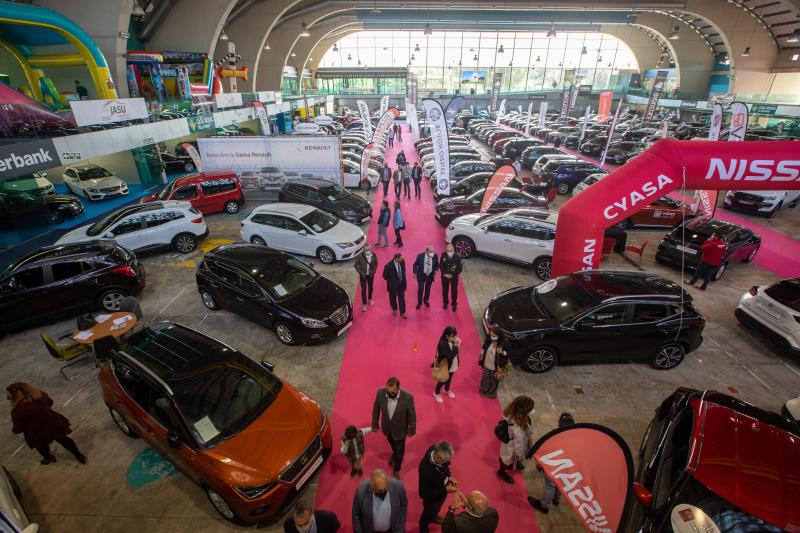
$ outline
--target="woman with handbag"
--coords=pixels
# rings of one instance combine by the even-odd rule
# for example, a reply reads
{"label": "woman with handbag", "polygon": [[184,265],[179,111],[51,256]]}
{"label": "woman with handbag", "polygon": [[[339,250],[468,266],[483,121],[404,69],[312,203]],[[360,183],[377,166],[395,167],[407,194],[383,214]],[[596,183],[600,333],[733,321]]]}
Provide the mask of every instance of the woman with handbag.
{"label": "woman with handbag", "polygon": [[509,441],[501,443],[500,452],[500,466],[497,472],[498,477],[509,484],[514,484],[514,479],[506,472],[513,469],[524,470],[523,462],[532,443],[533,428],[532,417],[534,410],[534,400],[526,396],[518,396],[509,404],[505,408],[503,412],[504,418],[507,422]]}
{"label": "woman with handbag", "polygon": [[393,226],[396,237],[396,241],[393,243],[401,247],[403,246],[401,231],[405,229],[405,225],[403,216],[401,210],[401,206],[399,201],[394,201]]}
{"label": "woman with handbag", "polygon": [[479,391],[480,395],[489,398],[495,398],[500,381],[506,378],[511,366],[508,355],[511,348],[510,343],[506,340],[503,332],[497,325],[493,325],[485,339],[482,347],[479,361],[479,365],[483,368]]}
{"label": "woman with handbag", "polygon": [[454,399],[455,395],[450,389],[452,378],[458,367],[459,362],[458,357],[461,343],[461,339],[457,337],[457,331],[453,326],[448,326],[444,330],[437,345],[437,349],[436,358],[433,365],[434,370],[433,375],[437,382],[434,393],[434,397],[438,403],[443,403],[443,399],[440,394],[443,387],[448,397]]}

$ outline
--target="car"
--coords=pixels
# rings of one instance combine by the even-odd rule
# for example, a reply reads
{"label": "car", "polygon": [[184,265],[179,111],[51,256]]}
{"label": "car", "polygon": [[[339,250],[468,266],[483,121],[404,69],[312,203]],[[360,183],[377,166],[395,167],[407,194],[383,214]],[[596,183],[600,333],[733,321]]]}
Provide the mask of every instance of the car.
{"label": "car", "polygon": [[761,331],[769,337],[775,340],[778,345],[800,356],[800,277],[780,281],[767,286],[754,286],[740,298],[739,304],[735,311],[735,317],[744,325]]}
{"label": "car", "polygon": [[[784,417],[715,391],[679,388],[662,402],[649,424],[639,447],[631,501],[619,530],[628,532],[655,533],[666,531],[768,532],[789,531],[800,521],[800,508],[796,504],[793,482],[800,474],[797,461],[791,459],[800,455],[800,426]],[[672,517],[683,516],[688,529],[670,528]]]}
{"label": "car", "polygon": [[783,206],[794,208],[800,204],[800,190],[793,190],[791,191],[727,191],[723,201],[723,205],[726,209],[737,210],[762,215],[769,218],[774,217]]}
{"label": "car", "polygon": [[591,174],[583,179],[583,180],[573,187],[571,194],[573,197],[600,180],[610,173],[604,171],[600,172]]}
{"label": "car", "polygon": [[21,488],[9,471],[3,466],[1,466],[2,472],[0,472],[0,531],[12,533],[37,533],[40,527],[35,523],[31,523],[20,501],[22,494]]}
{"label": "car", "polygon": [[112,211],[96,223],[84,225],[69,231],[57,240],[55,244],[65,244],[98,239],[113,239],[126,249],[138,252],[166,247],[170,247],[181,253],[191,253],[197,246],[198,242],[206,237],[209,231],[201,213],[187,202],[170,200],[151,202],[131,205]]}
{"label": "car", "polygon": [[504,148],[510,143],[517,140],[526,140],[528,139],[520,134],[516,134],[518,135],[502,138],[496,141],[490,146],[493,152],[498,155],[502,154]]}
{"label": "car", "polygon": [[323,342],[337,338],[350,328],[353,318],[348,292],[332,281],[316,272],[310,265],[286,253],[260,245],[234,244],[216,248],[205,255],[196,272],[196,283],[202,301],[210,310],[227,309],[274,331],[281,342],[288,345]]}
{"label": "car", "polygon": [[50,224],[59,224],[68,219],[76,218],[84,213],[84,207],[79,199],[71,195],[22,193],[8,194],[0,192],[0,227],[5,228],[20,225],[33,225],[45,221]]}
{"label": "car", "polygon": [[45,195],[55,194],[55,190],[54,185],[50,182],[46,173],[41,171],[3,179],[0,183],[0,193],[10,195],[26,193],[28,194]]}
{"label": "car", "polygon": [[499,326],[511,344],[510,360],[524,369],[536,373],[545,372],[562,363],[642,360],[661,370],[674,368],[683,361],[685,355],[701,346],[705,319],[692,305],[690,295],[678,284],[649,272],[600,270],[578,272],[551,279],[539,285],[512,288],[495,296],[484,311],[483,325],[486,332],[493,325]]}
{"label": "car", "polygon": [[[458,152],[454,153],[452,151],[449,155],[449,164],[451,167],[455,164],[464,161],[480,161],[480,157],[478,155],[471,153]],[[423,163],[423,170],[424,174],[430,176],[435,169],[435,161],[432,156],[428,161]]]}
{"label": "car", "polygon": [[193,160],[189,155],[180,156],[165,152],[160,152],[160,160],[166,173],[185,172],[193,172],[196,168]]}
{"label": "car", "polygon": [[532,147],[543,146],[542,142],[537,139],[532,139],[524,137],[520,139],[511,138],[514,140],[509,141],[503,148],[501,154],[504,158],[513,159],[519,158],[525,150]]}
{"label": "car", "polygon": [[627,162],[630,158],[632,153],[635,153],[641,146],[638,141],[626,141],[624,140],[615,142],[610,145],[606,155],[606,161],[611,163],[620,164]]}
{"label": "car", "polygon": [[539,158],[545,155],[567,155],[561,150],[555,147],[540,145],[542,146],[533,146],[524,150],[520,156],[519,160],[522,167],[531,170]]}
{"label": "car", "polygon": [[204,215],[222,212],[233,214],[237,213],[245,202],[245,198],[239,179],[233,171],[206,171],[184,175],[173,180],[158,193],[147,195],[140,200],[141,203],[170,200],[182,200],[190,203]]}
{"label": "car", "polygon": [[298,254],[317,257],[325,264],[353,258],[364,246],[365,236],[360,228],[312,206],[300,204],[278,202],[257,207],[241,223],[240,236],[246,242]]}
{"label": "car", "polygon": [[496,215],[490,215],[478,213],[460,216],[449,224],[446,231],[446,242],[452,243],[457,254],[464,259],[479,254],[485,255],[508,261],[532,266],[537,276],[543,280],[549,279],[552,266],[552,256],[557,214],[549,211],[522,208],[512,210]]}
{"label": "car", "polygon": [[46,323],[98,309],[105,311],[118,311],[121,300],[126,296],[139,294],[145,284],[145,272],[134,253],[120,246],[114,240],[99,240],[87,242],[49,246],[35,250],[14,261],[0,273],[0,332],[6,332],[42,323]]}
{"label": "car", "polygon": [[541,170],[538,177],[544,180],[553,180],[557,189],[558,194],[565,195],[569,194],[573,187],[589,175],[597,173],[604,172],[604,169],[591,163],[580,160],[576,161],[562,160],[553,160],[545,165]]}
{"label": "car", "polygon": [[[496,169],[495,163],[476,160],[469,160],[456,163],[450,167],[450,176],[451,182],[457,182],[473,174],[481,172],[488,172],[493,173]],[[436,177],[436,172],[434,171],[431,176],[431,180]]]}
{"label": "car", "polygon": [[258,180],[257,182],[259,190],[263,192],[280,189],[284,180],[284,172],[278,167],[271,167],[267,166],[265,167],[261,167],[258,172]]}
{"label": "car", "polygon": [[[360,168],[362,161],[362,155],[352,152],[343,152],[342,156],[343,160],[345,159],[350,160],[357,164]],[[368,167],[376,172],[381,173],[383,166],[383,162],[371,156],[370,156],[368,164]]]}
{"label": "car", "polygon": [[782,408],[782,414],[787,418],[796,422],[800,422],[800,397],[796,397],[791,399],[786,402]]}
{"label": "car", "polygon": [[[442,199],[449,196],[468,196],[480,189],[485,189],[494,173],[492,172],[478,172],[457,182],[451,181],[450,189],[450,193],[446,195],[438,193],[438,189],[434,188],[434,198],[437,202]],[[521,190],[525,190],[522,182],[515,177],[507,186]]]}
{"label": "car", "polygon": [[537,159],[531,169],[531,172],[534,177],[540,176],[543,169],[546,165],[554,161],[578,163],[587,163],[576,156],[560,153],[554,153],[552,154],[546,154]]}
{"label": "car", "polygon": [[159,322],[136,331],[122,346],[113,350],[98,376],[103,398],[113,421],[122,432],[133,438],[141,437],[147,444],[203,489],[214,508],[227,520],[241,525],[278,520],[302,496],[331,453],[332,445],[330,422],[319,404],[274,374],[274,366],[266,361],[256,362],[233,347],[180,324],[169,322]]}
{"label": "car", "polygon": [[606,130],[595,130],[587,129],[584,133],[582,139],[581,136],[580,131],[574,134],[567,136],[564,140],[564,147],[571,149],[577,149],[581,141],[587,141],[599,135],[603,134]]}
{"label": "car", "polygon": [[279,192],[279,201],[283,202],[304,204],[316,207],[352,224],[361,224],[369,220],[372,215],[372,207],[370,203],[359,196],[353,194],[339,185],[331,181],[315,179],[311,180],[300,179],[284,185]]}
{"label": "car", "polygon": [[[445,198],[438,202],[435,209],[435,218],[442,226],[448,226],[456,217],[478,212],[485,194],[485,187],[473,193],[469,196],[461,196]],[[534,196],[512,187],[505,187],[488,210],[488,214],[494,214],[521,207],[542,208],[547,208],[548,203],[546,198],[539,196]]]}
{"label": "car", "polygon": [[363,190],[377,187],[380,179],[380,174],[372,168],[367,168],[367,181],[362,182],[361,177],[361,164],[348,159],[342,159],[343,183],[345,187],[354,188],[359,188]]}
{"label": "car", "polygon": [[623,230],[632,227],[674,227],[693,217],[697,216],[697,212],[685,203],[674,199],[668,196],[663,196],[654,201],[629,217],[618,222],[616,226]]}
{"label": "car", "polygon": [[608,136],[604,134],[605,135],[599,135],[588,140],[587,140],[580,146],[579,151],[582,154],[592,156],[600,156],[606,145],[608,140]]}
{"label": "car", "polygon": [[742,262],[749,263],[755,258],[761,243],[761,238],[749,229],[729,222],[703,217],[696,217],[676,226],[672,231],[666,234],[659,244],[655,257],[656,261],[663,264],[682,265],[694,270],[700,262],[699,247],[714,233],[719,237],[724,240],[727,246],[722,262],[717,269],[714,277],[715,281],[721,279],[730,264],[734,262]]}
{"label": "car", "polygon": [[128,185],[113,173],[95,164],[85,164],[66,167],[62,176],[64,182],[70,192],[93,201],[129,194]]}

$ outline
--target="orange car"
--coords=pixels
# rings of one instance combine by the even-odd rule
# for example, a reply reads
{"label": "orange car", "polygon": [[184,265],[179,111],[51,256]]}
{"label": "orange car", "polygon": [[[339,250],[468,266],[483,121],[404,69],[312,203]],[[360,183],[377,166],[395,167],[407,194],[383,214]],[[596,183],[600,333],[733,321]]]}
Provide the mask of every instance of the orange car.
{"label": "orange car", "polygon": [[273,366],[266,362],[256,363],[235,349],[187,327],[169,322],[161,322],[140,330],[118,348],[111,351],[108,362],[98,374],[104,399],[117,426],[130,437],[140,437],[201,487],[216,510],[227,520],[238,524],[268,522],[279,519],[308,487],[331,453],[331,429],[325,413],[317,403],[273,374]]}
{"label": "orange car", "polygon": [[695,217],[698,214],[688,205],[666,196],[664,196],[646,206],[630,217],[619,222],[617,226],[624,229],[636,226],[649,227],[674,227],[680,224],[685,220]]}

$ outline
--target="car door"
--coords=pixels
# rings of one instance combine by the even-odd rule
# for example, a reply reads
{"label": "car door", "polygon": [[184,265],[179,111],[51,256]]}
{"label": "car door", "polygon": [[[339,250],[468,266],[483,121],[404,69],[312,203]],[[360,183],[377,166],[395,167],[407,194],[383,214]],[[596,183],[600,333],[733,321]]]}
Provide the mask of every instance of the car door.
{"label": "car door", "polygon": [[517,235],[515,236],[512,248],[512,252],[516,260],[527,263],[532,263],[541,256],[552,256],[555,236],[555,232],[552,228],[527,220],[520,220]]}
{"label": "car door", "polygon": [[734,230],[726,235],[724,239],[727,245],[727,251],[725,255],[725,260],[730,263],[742,260],[749,254],[746,246],[746,238],[741,230]]}
{"label": "car door", "polygon": [[275,318],[274,311],[270,305],[266,305],[267,301],[263,291],[254,279],[247,273],[238,269],[238,293],[235,297],[240,314],[257,323],[270,328]]}
{"label": "car door", "polygon": [[209,282],[210,288],[218,301],[219,305],[233,312],[238,312],[237,301],[234,296],[237,294],[238,280],[238,272],[221,263],[207,260],[204,264],[211,274]]}
{"label": "car door", "polygon": [[292,251],[305,255],[315,256],[317,248],[320,243],[317,234],[295,218],[288,215],[279,215],[282,220],[282,225],[287,245],[291,247]]}
{"label": "car door", "polygon": [[65,312],[86,307],[88,305],[94,307],[96,303],[95,298],[97,294],[97,285],[95,277],[94,267],[89,263],[77,260],[65,260],[52,263],[50,267],[50,289],[47,297],[51,305]]}
{"label": "car door", "polygon": [[144,227],[141,214],[136,214],[124,218],[109,228],[108,233],[122,246],[130,250],[137,250],[146,247]]}
{"label": "car door", "polygon": [[177,187],[171,194],[169,199],[174,200],[180,200],[190,202],[193,206],[197,208],[204,214],[207,213],[202,208],[198,200],[198,186],[195,182]]}
{"label": "car door", "polygon": [[513,251],[511,250],[518,227],[518,221],[509,218],[507,219],[502,219],[486,225],[477,235],[478,239],[476,245],[479,252],[513,259]]}
{"label": "car door", "polygon": [[48,318],[58,309],[57,305],[63,302],[59,298],[57,302],[51,300],[50,288],[46,282],[45,269],[41,266],[34,266],[16,272],[0,281],[0,324],[4,325],[23,324]]}
{"label": "car door", "polygon": [[143,215],[144,229],[140,231],[142,234],[141,242],[143,247],[153,247],[169,245],[177,232],[176,227],[184,216],[181,212],[177,211],[158,210],[147,213]]}
{"label": "car door", "polygon": [[626,319],[629,326],[625,335],[635,348],[628,352],[635,358],[649,360],[662,345],[677,338],[681,328],[681,322],[679,318],[680,307],[675,303],[652,301],[654,302],[636,302],[633,306],[630,317]]}
{"label": "car door", "polygon": [[64,180],[67,185],[69,190],[73,192],[82,192],[78,182],[78,178],[77,173],[74,169],[67,169],[64,174]]}
{"label": "car door", "polygon": [[740,230],[740,238],[742,242],[740,257],[737,259],[742,261],[750,257],[753,252],[758,249],[760,242],[759,238],[751,231],[745,227]]}
{"label": "car door", "polygon": [[611,303],[602,305],[576,320],[571,333],[564,345],[568,348],[568,353],[563,354],[566,358],[576,360],[587,360],[591,359],[597,362],[602,362],[619,358],[627,355],[629,348],[625,333],[628,329],[627,322],[629,307],[628,303]]}

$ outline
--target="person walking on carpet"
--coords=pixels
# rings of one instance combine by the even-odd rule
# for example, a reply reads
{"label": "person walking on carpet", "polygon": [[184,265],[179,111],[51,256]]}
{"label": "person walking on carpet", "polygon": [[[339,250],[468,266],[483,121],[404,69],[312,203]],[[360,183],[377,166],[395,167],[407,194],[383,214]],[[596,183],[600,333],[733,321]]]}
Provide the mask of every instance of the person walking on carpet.
{"label": "person walking on carpet", "polygon": [[395,244],[402,248],[403,244],[401,233],[401,231],[406,229],[403,214],[402,216],[401,205],[399,201],[394,201],[394,210],[392,222],[394,231],[396,237]]}
{"label": "person walking on carpet", "polygon": [[[460,491],[456,492],[442,523],[442,533],[495,533],[499,520],[499,514],[494,508],[490,507],[488,498],[483,492],[475,490],[465,497]],[[454,514],[458,509],[463,509],[462,513]]]}
{"label": "person walking on carpet", "polygon": [[[387,248],[389,245],[389,240],[387,231],[391,221],[391,211],[389,207],[389,202],[383,199],[378,218],[378,240],[376,246],[378,247],[382,246]],[[384,245],[381,244],[382,239],[384,239]]]}
{"label": "person walking on carpet", "polygon": [[478,364],[482,367],[482,374],[479,389],[479,394],[484,397],[491,398],[496,398],[499,383],[505,376],[509,369],[509,359],[508,355],[511,349],[511,344],[505,337],[505,335],[499,326],[493,324],[483,343]]}
{"label": "person walking on carpet", "polygon": [[378,388],[373,405],[371,430],[375,433],[380,429],[387,439],[392,451],[388,464],[393,468],[393,476],[399,479],[405,452],[406,438],[412,438],[416,432],[416,415],[414,397],[410,392],[401,389],[399,379],[391,376],[387,381],[386,387]]}
{"label": "person walking on carpet", "polygon": [[398,200],[402,194],[402,165],[398,164],[397,169],[393,173],[392,177],[395,195]]}
{"label": "person walking on carpet", "polygon": [[422,170],[417,161],[415,161],[411,173],[411,175],[414,185],[415,198],[421,198],[421,183],[423,175]]}
{"label": "person walking on carpet", "polygon": [[[354,261],[354,268],[359,275],[359,279],[361,286],[362,311],[367,311],[367,304],[374,305],[373,296],[374,275],[378,267],[378,260],[376,255],[372,251],[369,243],[366,243],[361,251],[356,257]],[[380,239],[380,229],[381,227],[379,223],[379,241]],[[386,236],[384,226],[384,236]],[[387,238],[387,246],[388,244],[388,236]]]}
{"label": "person walking on carpet", "polygon": [[411,168],[407,162],[402,166],[403,187],[403,191],[406,197],[410,199],[411,195]]}
{"label": "person walking on carpet", "polygon": [[426,307],[430,307],[429,302],[430,290],[439,266],[437,257],[432,246],[428,246],[425,252],[421,253],[417,256],[412,268],[412,272],[416,277],[418,285],[416,310],[419,310],[423,303]]}
{"label": "person walking on carpet", "polygon": [[365,447],[364,436],[371,431],[371,427],[359,428],[350,424],[345,430],[344,434],[341,439],[341,447],[340,451],[347,457],[351,467],[350,477],[354,477],[363,475],[362,459],[365,452]]}
{"label": "person walking on carpet", "polygon": [[405,533],[408,504],[407,494],[401,480],[389,478],[383,470],[377,469],[372,472],[369,480],[362,481],[358,486],[354,495],[352,510],[353,533]]}
{"label": "person walking on carpet", "polygon": [[451,475],[450,467],[455,451],[452,445],[447,441],[441,441],[427,449],[420,462],[418,471],[419,475],[419,495],[422,500],[423,508],[419,521],[420,533],[430,533],[429,524],[435,522],[439,524],[443,523],[443,517],[439,517],[438,514],[446,498],[447,494],[458,490],[458,482]]}
{"label": "person walking on carpet", "polygon": [[381,182],[383,186],[383,193],[384,197],[388,196],[389,187],[392,177],[392,173],[391,169],[386,161],[382,170],[381,178]]}
{"label": "person walking on carpet", "polygon": [[451,326],[447,326],[444,330],[438,342],[437,346],[436,357],[434,365],[439,366],[446,363],[447,373],[447,377],[446,381],[438,381],[435,388],[434,397],[438,403],[444,403],[440,394],[443,386],[447,396],[452,399],[455,399],[455,395],[450,389],[453,376],[459,365],[459,360],[458,356],[461,344],[461,339],[457,337],[457,329]]}
{"label": "person walking on carpet", "polygon": [[510,484],[514,484],[514,479],[508,474],[507,470],[524,470],[523,462],[532,444],[533,427],[532,416],[534,409],[534,400],[526,396],[518,396],[511,403],[507,405],[503,412],[504,419],[507,423],[508,434],[509,438],[508,442],[501,442],[499,458],[499,467],[497,474],[500,479]]}
{"label": "person walking on carpet", "polygon": [[[544,486],[542,499],[538,499],[528,496],[528,501],[531,506],[544,514],[548,514],[550,505],[559,506],[560,494],[557,489],[555,484],[546,474],[544,477]],[[560,415],[558,423],[558,427],[563,427],[575,424],[574,417],[569,412],[565,412]],[[530,449],[526,454],[526,458],[529,459],[534,455]],[[536,469],[543,470],[538,465]]]}
{"label": "person walking on carpet", "polygon": [[461,257],[454,253],[453,243],[447,243],[446,251],[441,254],[439,263],[441,274],[442,286],[443,308],[447,309],[449,299],[452,303],[452,310],[456,312],[457,308],[458,280],[463,268]]}
{"label": "person walking on carpet", "polygon": [[395,253],[393,260],[385,265],[383,271],[382,276],[386,280],[387,290],[389,294],[390,305],[392,309],[392,314],[397,317],[398,311],[403,319],[407,319],[405,297],[405,292],[407,288],[406,269],[403,256],[399,253]]}
{"label": "person walking on carpet", "polygon": [[291,516],[286,519],[283,526],[284,533],[335,533],[340,530],[341,525],[335,513],[323,510],[314,510],[312,505],[307,500],[301,500],[295,506]]}
{"label": "person walking on carpet", "polygon": [[394,128],[390,128],[388,134],[388,146],[393,148],[394,144],[395,132]]}

